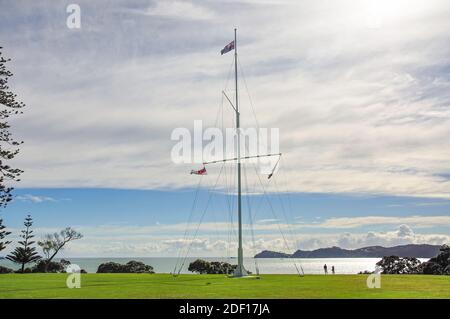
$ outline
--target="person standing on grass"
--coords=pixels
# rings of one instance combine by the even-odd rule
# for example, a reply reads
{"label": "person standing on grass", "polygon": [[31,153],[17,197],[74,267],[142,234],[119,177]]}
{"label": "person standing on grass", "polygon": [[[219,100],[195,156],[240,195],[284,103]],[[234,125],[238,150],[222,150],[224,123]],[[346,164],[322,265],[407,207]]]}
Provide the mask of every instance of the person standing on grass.
{"label": "person standing on grass", "polygon": [[324,268],[324,273],[327,274],[328,274],[327,265],[325,264],[323,268]]}
{"label": "person standing on grass", "polygon": [[335,274],[335,268],[333,264],[332,269],[332,274]]}

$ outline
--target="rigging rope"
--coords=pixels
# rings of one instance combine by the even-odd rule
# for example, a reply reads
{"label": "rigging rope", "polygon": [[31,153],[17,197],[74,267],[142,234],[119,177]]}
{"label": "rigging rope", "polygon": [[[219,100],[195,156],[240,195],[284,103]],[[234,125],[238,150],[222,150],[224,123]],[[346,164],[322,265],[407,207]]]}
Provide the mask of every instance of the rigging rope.
{"label": "rigging rope", "polygon": [[[188,239],[187,238],[188,228],[193,216],[193,213],[197,202],[198,196],[199,191],[203,175],[201,175],[198,183],[196,188],[195,195],[192,207],[191,208],[186,227],[183,238],[183,242]],[[173,274],[175,275],[177,267],[178,267],[179,259],[181,258],[182,248],[179,249],[178,254]]]}
{"label": "rigging rope", "polygon": [[183,261],[177,274],[179,275],[182,269],[183,268],[188,256],[193,243],[196,238],[201,224],[208,208],[212,196],[212,192],[216,189],[218,182],[222,173],[224,165],[222,165],[218,176],[215,183],[212,191],[209,191],[209,196],[207,201],[206,206],[202,214],[199,222],[197,225],[197,227],[193,236],[193,238],[188,246],[188,249]]}
{"label": "rigging rope", "polygon": [[[273,216],[275,220],[278,220],[274,209],[269,199],[265,188],[260,178],[259,174],[257,174],[257,171],[256,166],[254,166],[256,173],[260,182],[261,188],[262,186],[263,193],[268,203]],[[290,247],[282,230],[278,221],[277,225],[285,245],[287,251],[291,251]],[[293,263],[299,275],[301,276],[304,274],[300,274],[300,272],[295,261]]]}
{"label": "rigging rope", "polygon": [[244,85],[246,89],[247,96],[248,96],[251,108],[255,121],[258,131],[260,127],[259,122],[257,118],[254,106],[253,101],[251,97],[250,92],[248,88],[245,75],[244,70],[238,59],[239,68],[241,72]]}
{"label": "rigging rope", "polygon": [[[247,176],[246,170],[244,164],[244,178],[246,187],[246,196],[247,204],[249,215],[250,230],[252,239],[253,249],[253,256],[257,255],[256,254],[256,245],[254,233],[253,222],[252,214],[249,196],[249,192]],[[257,258],[253,257],[255,265],[256,274],[259,276],[260,275],[259,268],[257,260]]]}
{"label": "rigging rope", "polygon": [[[253,103],[247,84],[243,67],[242,66],[238,60],[238,62],[244,84],[249,100],[251,108],[258,131],[260,127]],[[266,189],[264,187],[255,165],[253,164],[257,176],[263,191],[264,196],[269,204],[270,208],[275,219],[277,219],[274,209],[267,195]],[[283,215],[288,225],[288,232],[290,232],[293,239],[295,240],[295,236],[294,236],[286,214],[284,206],[282,202],[281,197],[278,190],[276,189],[276,192],[278,195],[281,203]],[[290,251],[288,243],[283,233],[279,224],[277,224],[279,230],[281,234],[286,247]],[[300,265],[301,271],[301,275],[299,270],[294,260],[294,265],[299,275],[303,277],[304,273],[303,268],[301,264]],[[275,171],[276,167],[279,163],[281,156],[280,156],[274,167],[272,173],[268,176],[272,177],[274,171]],[[278,186],[275,184],[276,187]]]}
{"label": "rigging rope", "polygon": [[[233,210],[236,199],[232,186],[236,181],[235,170],[231,166],[230,173],[234,176],[230,178],[230,188],[228,185],[226,163],[224,162],[214,184],[213,190],[208,192],[208,197],[205,209],[203,211],[194,233],[192,239],[187,247],[186,253],[183,258],[183,249],[180,249],[174,271],[174,276],[180,274],[185,264],[194,242],[197,237],[201,224],[205,216],[212,198],[216,189],[223,171],[225,171],[224,175],[225,181],[226,198],[230,220],[229,227],[227,251],[228,256],[233,234],[237,237],[236,232],[233,226]],[[249,215],[250,230],[252,239],[253,249],[256,250],[256,244],[253,223],[253,218],[255,213],[252,212],[249,194],[249,187],[246,170],[244,164],[244,175],[246,190],[246,197]],[[265,198],[275,219],[277,220],[275,211],[264,186],[258,173],[256,166],[252,163],[255,169],[256,174],[263,191],[263,195],[260,199],[258,207],[262,204],[264,198]],[[260,127],[256,114],[252,99],[250,95],[245,77],[243,67],[238,59],[239,66],[247,94],[249,99],[251,108],[258,130]],[[189,217],[183,240],[187,240],[188,236],[188,231],[198,200],[198,196],[202,178],[200,180],[197,186],[194,200]],[[221,107],[216,114],[215,127],[217,127],[218,122],[221,113],[222,131],[224,127],[224,95],[221,93]],[[275,180],[274,184],[281,204],[283,215],[289,225],[284,205],[283,205],[279,191],[277,182]],[[278,222],[277,225],[287,250],[290,251],[288,242]],[[225,86],[226,90],[230,79],[231,71],[234,63],[234,59],[230,66]],[[294,260],[294,265],[300,277],[303,273],[303,268],[300,263],[301,274]],[[254,258],[256,271],[259,276],[259,267],[257,258]],[[293,231],[289,226],[288,229],[293,237]],[[177,273],[177,269],[181,259],[182,261]],[[248,145],[244,144],[248,152]],[[279,158],[276,165],[278,165]]]}
{"label": "rigging rope", "polygon": [[[285,219],[287,222],[288,231],[290,234],[292,239],[295,240],[295,241],[298,247],[298,243],[294,234],[293,228],[290,222],[289,221],[281,196],[281,192],[278,186],[276,179],[274,179],[274,184],[276,189],[276,193],[280,202],[280,204],[282,208],[283,215]],[[299,263],[303,274],[304,274],[302,265]]]}
{"label": "rigging rope", "polygon": [[[292,222],[293,220],[293,215],[292,217],[293,208],[291,196],[291,193],[288,191],[287,186],[287,179],[288,181],[286,170],[288,169],[283,169],[285,170],[282,170],[281,174],[284,179],[286,187],[284,193],[286,194],[288,201],[288,205],[289,209],[287,210],[290,215]],[[295,242],[297,249],[301,248],[300,247],[300,245],[298,239],[295,235],[295,233],[293,230],[293,234]],[[303,275],[304,273],[303,268],[301,263],[299,262]],[[283,164],[282,162],[283,167],[286,167],[286,163],[283,158]]]}

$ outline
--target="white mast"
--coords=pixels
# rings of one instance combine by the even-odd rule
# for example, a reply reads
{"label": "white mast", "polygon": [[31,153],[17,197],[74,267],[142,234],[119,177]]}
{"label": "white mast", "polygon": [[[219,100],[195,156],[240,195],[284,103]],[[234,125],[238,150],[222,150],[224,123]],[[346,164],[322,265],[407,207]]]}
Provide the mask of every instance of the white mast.
{"label": "white mast", "polygon": [[235,277],[240,277],[245,276],[248,274],[244,267],[243,260],[242,233],[242,213],[241,190],[241,169],[240,146],[240,119],[238,93],[238,82],[237,59],[237,30],[235,27],[234,32],[234,55],[235,63],[235,105],[236,119],[237,141],[237,161],[238,183],[238,248],[238,264],[234,274]]}

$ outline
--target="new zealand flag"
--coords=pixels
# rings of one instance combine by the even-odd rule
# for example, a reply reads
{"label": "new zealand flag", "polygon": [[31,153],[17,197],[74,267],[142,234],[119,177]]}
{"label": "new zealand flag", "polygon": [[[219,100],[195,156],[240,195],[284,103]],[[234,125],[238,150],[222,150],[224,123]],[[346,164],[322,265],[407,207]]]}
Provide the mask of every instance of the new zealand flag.
{"label": "new zealand flag", "polygon": [[222,55],[234,49],[235,48],[235,44],[233,40],[232,42],[231,42],[224,47],[221,51],[221,55]]}

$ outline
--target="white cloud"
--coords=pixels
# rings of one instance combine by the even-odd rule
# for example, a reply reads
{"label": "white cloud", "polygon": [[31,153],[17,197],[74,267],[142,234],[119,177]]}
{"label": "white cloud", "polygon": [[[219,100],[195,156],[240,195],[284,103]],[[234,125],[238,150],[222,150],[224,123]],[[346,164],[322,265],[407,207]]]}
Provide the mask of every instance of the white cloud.
{"label": "white cloud", "polygon": [[[170,159],[170,132],[177,127],[192,127],[193,120],[201,118],[212,125],[231,60],[230,56],[220,56],[218,52],[232,37],[232,26],[238,25],[241,60],[261,126],[280,128],[283,157],[278,178],[282,187],[292,191],[307,192],[382,194],[445,198],[450,198],[450,179],[443,174],[450,172],[450,108],[448,66],[450,62],[448,5],[446,1],[399,1],[393,6],[389,0],[378,1],[375,10],[369,1],[341,1],[324,4],[316,1],[308,1],[273,4],[206,2],[201,5],[179,1],[159,1],[150,6],[149,16],[123,13],[96,6],[89,9],[94,19],[86,20],[82,30],[76,34],[60,28],[58,11],[52,16],[52,5],[14,6],[7,15],[20,16],[29,10],[43,12],[50,22],[41,27],[26,24],[0,28],[6,55],[14,58],[10,65],[15,74],[13,88],[28,105],[23,116],[12,123],[17,136],[26,141],[15,163],[25,170],[20,187],[79,187],[172,188],[192,186],[198,181],[188,174],[192,165],[174,165]],[[253,118],[242,86],[242,125],[253,125]],[[366,20],[375,14],[377,25],[368,29]],[[133,9],[140,6],[121,2],[116,7]],[[209,179],[214,179],[217,170],[211,167]],[[153,19],[157,15],[173,19]],[[84,1],[83,8],[92,4]]]}
{"label": "white cloud", "polygon": [[[79,226],[73,227],[83,234],[84,238],[71,243],[63,253],[64,256],[94,257],[179,256],[234,256],[237,249],[237,241],[236,234],[230,231],[227,223],[220,224],[206,223],[194,237],[195,227],[188,228],[187,236],[182,236],[186,229],[186,225],[182,224],[154,226],[116,226],[112,225],[92,226],[87,227]],[[282,225],[283,237],[276,225],[254,225],[255,242],[253,241],[248,224],[244,226],[244,251],[247,256],[251,256],[260,251],[265,250],[292,252],[298,249],[307,250],[335,246],[348,249],[353,249],[368,246],[379,245],[387,247],[408,244],[430,244],[439,245],[450,242],[450,234],[432,230],[425,233],[416,233],[410,225],[400,223],[390,231],[363,231],[354,228],[351,232],[343,232],[338,228],[332,230],[318,227],[313,233],[307,233],[301,228],[288,229],[288,225]],[[34,228],[37,238],[45,234],[54,232],[59,229],[47,228]],[[18,229],[8,229],[14,234],[9,238],[17,242]],[[12,249],[14,243],[7,248]]]}
{"label": "white cloud", "polygon": [[414,235],[414,233],[412,229],[407,225],[403,224],[399,226],[398,231],[398,236],[401,237],[409,237]]}
{"label": "white cloud", "polygon": [[261,219],[256,221],[256,222],[260,224],[269,223],[275,223],[280,221],[277,219]]}
{"label": "white cloud", "polygon": [[[237,248],[236,240],[230,241],[225,237],[219,238],[201,235],[194,240],[190,239],[180,239],[164,237],[160,238],[149,236],[142,238],[128,235],[126,240],[121,239],[113,242],[108,238],[100,238],[74,242],[65,253],[75,256],[185,256],[189,248],[188,256],[235,256]],[[256,253],[265,250],[288,252],[298,249],[307,250],[334,246],[338,246],[348,249],[353,249],[367,246],[378,245],[387,247],[406,244],[432,244],[439,245],[450,242],[450,236],[446,234],[419,234],[411,232],[406,235],[400,229],[395,231],[387,232],[350,233],[319,233],[299,235],[287,238],[287,243],[278,235],[258,235],[254,245],[249,237],[244,242],[244,251],[247,256],[251,256]]]}
{"label": "white cloud", "polygon": [[206,20],[213,19],[215,16],[213,12],[208,9],[188,1],[182,1],[167,0],[163,1],[158,1],[153,5],[142,12],[142,14],[153,16],[169,17],[171,18],[193,20]]}
{"label": "white cloud", "polygon": [[320,223],[316,224],[302,225],[305,226],[328,228],[333,228],[337,229],[342,228],[355,228],[364,226],[387,225],[410,224],[417,228],[432,227],[436,227],[440,226],[445,227],[450,227],[450,216],[440,215],[442,216],[375,216],[353,217],[348,217],[330,218]]}
{"label": "white cloud", "polygon": [[378,245],[388,247],[399,245],[412,244],[427,244],[440,245],[450,242],[450,236],[447,234],[417,234],[407,225],[400,225],[396,231],[386,232],[375,232],[371,231],[365,234],[351,234],[347,233],[339,236],[335,242],[337,246],[354,249],[360,247]]}
{"label": "white cloud", "polygon": [[57,200],[54,198],[46,196],[38,196],[30,194],[26,194],[24,195],[20,195],[15,197],[15,199],[22,201],[34,202],[35,203],[40,203],[48,201],[52,202],[56,202]]}

